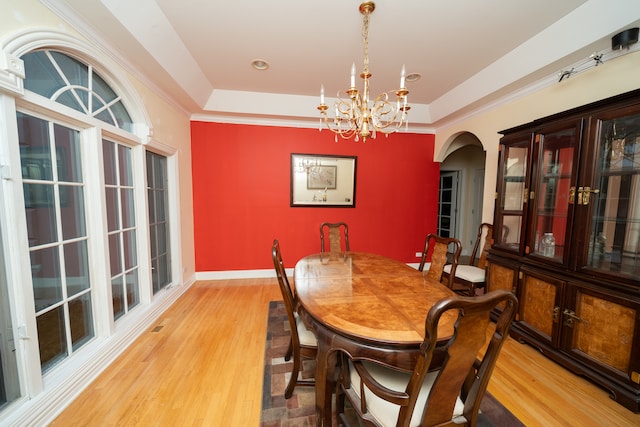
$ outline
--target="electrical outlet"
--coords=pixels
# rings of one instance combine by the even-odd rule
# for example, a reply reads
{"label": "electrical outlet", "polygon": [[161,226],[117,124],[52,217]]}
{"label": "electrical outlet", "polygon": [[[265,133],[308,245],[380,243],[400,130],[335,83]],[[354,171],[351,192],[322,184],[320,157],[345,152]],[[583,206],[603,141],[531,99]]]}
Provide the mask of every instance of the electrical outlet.
{"label": "electrical outlet", "polygon": [[422,256],[422,252],[416,252],[415,256],[417,257],[421,257]]}

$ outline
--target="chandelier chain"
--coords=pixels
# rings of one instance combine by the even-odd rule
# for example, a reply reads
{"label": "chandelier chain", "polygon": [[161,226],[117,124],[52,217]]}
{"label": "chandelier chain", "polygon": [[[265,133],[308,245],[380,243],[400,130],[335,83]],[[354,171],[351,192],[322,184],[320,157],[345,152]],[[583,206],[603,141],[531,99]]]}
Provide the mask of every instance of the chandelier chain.
{"label": "chandelier chain", "polygon": [[363,68],[364,66],[363,72],[368,75],[369,71],[369,67],[368,46],[369,20],[370,11],[366,11],[364,14],[363,21],[362,35],[363,39]]}

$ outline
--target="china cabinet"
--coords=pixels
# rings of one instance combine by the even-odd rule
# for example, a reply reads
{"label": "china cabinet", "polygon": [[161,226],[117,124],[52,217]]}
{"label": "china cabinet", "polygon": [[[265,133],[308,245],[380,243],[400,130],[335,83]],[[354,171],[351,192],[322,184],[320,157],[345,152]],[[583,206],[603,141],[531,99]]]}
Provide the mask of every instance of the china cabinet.
{"label": "china cabinet", "polygon": [[488,256],[487,289],[510,289],[517,294],[520,304],[518,316],[512,328],[512,337],[536,347],[550,358],[607,389],[613,399],[635,412],[640,412],[640,89],[542,119],[501,132],[492,248]]}

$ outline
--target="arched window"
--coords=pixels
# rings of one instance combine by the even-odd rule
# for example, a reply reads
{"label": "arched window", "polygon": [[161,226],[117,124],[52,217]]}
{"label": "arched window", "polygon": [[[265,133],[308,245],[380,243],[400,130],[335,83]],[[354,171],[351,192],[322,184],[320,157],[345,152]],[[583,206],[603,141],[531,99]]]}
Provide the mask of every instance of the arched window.
{"label": "arched window", "polygon": [[24,61],[26,78],[24,85],[26,89],[117,127],[131,132],[133,125],[131,117],[123,103],[121,98],[90,65],[85,64],[63,53],[51,50],[39,50],[25,54],[21,59]]}
{"label": "arched window", "polygon": [[[46,107],[53,115],[29,105],[17,109],[18,136],[32,283],[38,339],[39,363],[43,373],[49,371],[91,341],[108,324],[120,319],[141,302],[139,239],[146,231],[144,219],[137,214],[146,210],[143,202],[134,198],[136,188],[144,188],[143,174],[139,174],[137,181],[134,172],[142,163],[144,148],[134,137],[114,135],[111,125],[133,134],[134,123],[121,97],[91,65],[60,51],[43,49],[29,52],[21,56],[25,66],[24,89],[82,113],[67,121],[64,109],[56,110],[50,103]],[[90,240],[102,240],[108,252],[91,251]],[[109,125],[102,127],[82,116],[94,118]],[[46,104],[33,96],[30,102]],[[97,222],[95,218],[103,218],[104,225]]]}
{"label": "arched window", "polygon": [[[175,148],[152,139],[151,123],[144,101],[118,65],[93,46],[65,33],[37,30],[26,30],[4,39],[0,56],[0,82],[0,122],[0,153],[2,178],[0,188],[0,233],[5,243],[0,250],[0,329],[16,333],[0,333],[0,414],[21,398],[39,396],[44,413],[65,402],[68,390],[89,379],[128,339],[142,331],[142,326],[157,305],[166,304],[166,298],[153,299],[156,293],[175,284],[181,270],[176,244],[179,240],[176,201],[177,161]],[[27,404],[13,414],[21,413],[27,426],[41,415]],[[98,355],[91,367],[86,362]]]}

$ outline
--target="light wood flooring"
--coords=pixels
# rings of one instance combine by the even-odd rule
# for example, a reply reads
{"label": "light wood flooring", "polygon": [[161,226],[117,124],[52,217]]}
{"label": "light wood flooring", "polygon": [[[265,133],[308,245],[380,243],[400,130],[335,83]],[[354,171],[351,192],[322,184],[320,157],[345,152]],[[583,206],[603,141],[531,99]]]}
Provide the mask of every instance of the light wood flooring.
{"label": "light wood flooring", "polygon": [[[282,299],[275,279],[198,281],[145,333],[58,417],[52,426],[259,426],[266,322],[269,301]],[[510,339],[504,346],[489,386],[488,390],[527,426],[640,426],[640,417],[610,399],[605,391],[555,364],[531,347]]]}

